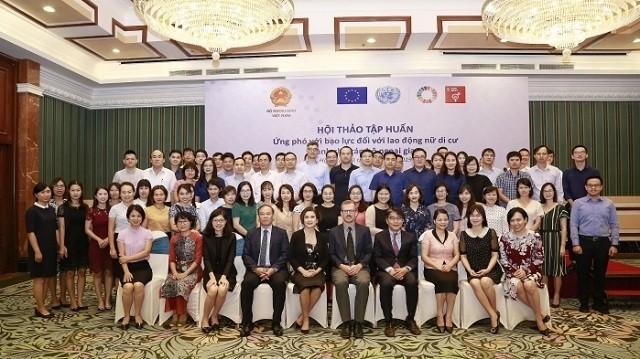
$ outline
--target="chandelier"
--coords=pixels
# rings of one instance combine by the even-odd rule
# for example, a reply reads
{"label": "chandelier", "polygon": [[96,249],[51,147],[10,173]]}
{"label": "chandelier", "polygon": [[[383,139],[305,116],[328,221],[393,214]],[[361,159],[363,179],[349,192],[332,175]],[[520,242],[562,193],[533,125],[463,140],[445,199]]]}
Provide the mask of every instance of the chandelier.
{"label": "chandelier", "polygon": [[134,0],[134,6],[137,12],[151,29],[168,38],[189,44],[200,46],[211,52],[213,60],[218,60],[221,53],[231,48],[246,47],[262,44],[281,36],[291,23],[294,13],[294,8],[292,0]]}
{"label": "chandelier", "polygon": [[607,33],[631,23],[640,18],[640,1],[632,0],[486,0],[482,7],[482,21],[488,33],[490,31],[503,41],[527,44],[547,44],[563,51],[564,61],[569,61],[571,50],[588,38]]}

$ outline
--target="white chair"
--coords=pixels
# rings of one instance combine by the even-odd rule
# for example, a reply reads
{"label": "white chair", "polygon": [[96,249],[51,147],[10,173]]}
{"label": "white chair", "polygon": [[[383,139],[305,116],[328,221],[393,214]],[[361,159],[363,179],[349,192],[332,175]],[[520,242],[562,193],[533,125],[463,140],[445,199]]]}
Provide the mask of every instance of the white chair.
{"label": "white chair", "polygon": [[[224,304],[219,313],[221,315],[231,320],[237,324],[241,323],[241,314],[240,299],[241,283],[245,273],[246,269],[241,256],[236,256],[234,259],[234,264],[237,272],[236,281],[236,285],[233,291],[228,291]],[[202,313],[204,309],[204,304],[207,294],[203,288],[199,300],[199,313]],[[194,318],[199,328],[202,325],[201,320],[202,314],[197,319]]]}
{"label": "white chair", "polygon": [[[497,309],[501,314],[501,322],[504,327],[509,330],[513,330],[519,323],[526,320],[535,321],[535,317],[532,309],[527,306],[519,300],[513,300],[505,297],[504,301],[497,301]],[[550,306],[547,285],[542,288],[538,288],[539,297],[540,297],[541,312],[545,315],[550,315]],[[496,296],[504,298],[504,292],[502,284],[499,284],[496,289]]]}
{"label": "white chair", "polygon": [[[286,301],[285,299],[284,317],[285,325],[282,327],[286,328],[291,327],[301,313],[299,298],[299,294],[293,293],[294,284],[290,282],[287,286]],[[321,295],[319,300],[309,313],[309,317],[313,319],[324,328],[328,327],[326,284],[325,289]]]}
{"label": "white chair", "polygon": [[[364,320],[371,323],[374,327],[376,326],[375,307],[376,298],[374,288],[372,284],[369,284],[369,294],[365,312]],[[335,286],[332,292],[332,303],[331,326],[332,329],[336,329],[339,325],[343,323],[337,303]],[[352,316],[354,316],[356,288],[354,284],[349,284],[348,288],[348,292]]]}
{"label": "white chair", "polygon": [[[199,306],[200,298],[203,293],[202,286],[201,282],[198,282],[191,292],[189,298],[187,302],[187,313],[197,324],[201,317],[201,309]],[[159,301],[159,305],[158,309],[159,313],[158,318],[158,324],[162,325],[165,322],[173,316],[173,310],[169,311],[165,311],[166,299],[161,297]]]}
{"label": "white chair", "polygon": [[[454,307],[454,311],[452,314],[453,323],[460,328],[467,329],[476,322],[490,317],[475,295],[475,293],[468,281],[467,274],[461,261],[458,264],[459,286],[459,290]],[[502,286],[500,282],[493,286],[496,294],[496,299],[497,307],[504,307],[504,296],[498,294],[498,288]]]}
{"label": "white chair", "polygon": [[[168,272],[168,255],[162,254],[150,254],[149,263],[152,270],[153,276],[151,281],[145,285],[144,293],[145,295],[141,313],[143,320],[150,325],[154,324],[159,314],[158,308],[160,300],[159,291],[165,279]],[[125,316],[122,300],[122,287],[118,286],[117,291],[114,322],[117,322]],[[135,315],[135,303],[131,308],[130,315]]]}
{"label": "white chair", "polygon": [[[252,307],[253,315],[253,321],[254,323],[260,320],[268,319],[272,319],[273,315],[273,292],[270,286],[266,283],[262,283],[255,289],[254,294],[254,299]],[[286,320],[286,305],[285,306],[285,310],[283,310],[281,321],[281,325],[285,328]],[[284,302],[286,303],[286,297]]]}

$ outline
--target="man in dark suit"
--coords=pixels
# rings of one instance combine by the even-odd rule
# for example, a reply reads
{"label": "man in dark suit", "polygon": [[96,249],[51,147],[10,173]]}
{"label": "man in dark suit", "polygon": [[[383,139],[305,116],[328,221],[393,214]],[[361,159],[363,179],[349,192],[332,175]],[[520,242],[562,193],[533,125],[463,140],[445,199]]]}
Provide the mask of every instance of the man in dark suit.
{"label": "man in dark suit", "polygon": [[289,275],[287,268],[289,245],[286,230],[272,225],[274,220],[274,210],[270,205],[264,204],[258,208],[258,214],[260,226],[247,232],[245,240],[244,249],[242,258],[247,270],[241,285],[242,326],[241,331],[241,336],[249,336],[253,329],[253,315],[252,308],[254,296],[254,290],[262,283],[267,283],[273,290],[273,305],[272,330],[276,336],[282,336],[283,329],[280,323],[285,301],[286,287]]}
{"label": "man in dark suit", "polygon": [[[333,265],[331,277],[336,295],[336,300],[340,315],[344,323],[340,335],[344,338],[350,338],[353,334],[354,338],[363,338],[363,324],[368,298],[370,281],[369,264],[372,254],[372,241],[369,228],[355,223],[356,209],[355,203],[349,199],[341,203],[341,215],[343,219],[343,223],[329,230],[329,243],[331,259]],[[355,315],[352,317],[348,292],[348,287],[350,283],[355,285],[356,289],[355,304]]]}
{"label": "man in dark suit", "polygon": [[384,332],[387,337],[395,337],[395,330],[393,326],[392,309],[392,299],[393,289],[396,284],[405,286],[407,311],[406,326],[412,334],[419,335],[421,332],[414,319],[416,311],[418,298],[417,275],[418,260],[417,253],[417,239],[413,234],[403,231],[402,226],[405,218],[403,212],[394,206],[387,211],[386,221],[389,228],[375,235],[374,250],[374,261],[378,268],[376,276],[377,282],[380,286],[380,301],[386,323]]}

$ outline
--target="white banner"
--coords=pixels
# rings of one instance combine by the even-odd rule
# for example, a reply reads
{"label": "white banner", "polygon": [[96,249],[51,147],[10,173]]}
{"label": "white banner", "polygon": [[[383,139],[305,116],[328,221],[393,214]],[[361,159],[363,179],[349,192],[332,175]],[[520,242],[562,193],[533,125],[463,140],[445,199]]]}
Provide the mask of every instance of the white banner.
{"label": "white banner", "polygon": [[392,150],[405,156],[405,161],[410,161],[411,150],[417,147],[425,148],[429,156],[442,145],[455,152],[463,150],[480,158],[481,150],[489,146],[496,151],[496,166],[503,166],[507,152],[529,146],[528,78],[437,77],[393,78],[326,79],[227,80],[207,82],[205,111],[206,149],[210,152],[231,152],[238,156],[244,151],[277,153],[291,151],[297,154],[300,162],[304,156],[306,143],[311,140],[319,141],[321,153],[347,145],[352,146],[357,162],[359,150],[367,148],[374,150]]}

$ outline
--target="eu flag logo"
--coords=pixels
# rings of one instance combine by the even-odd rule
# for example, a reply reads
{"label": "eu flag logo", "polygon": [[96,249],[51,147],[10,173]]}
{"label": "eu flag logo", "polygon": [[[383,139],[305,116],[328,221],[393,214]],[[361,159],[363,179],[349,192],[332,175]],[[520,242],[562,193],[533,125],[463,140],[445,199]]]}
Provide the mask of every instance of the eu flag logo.
{"label": "eu flag logo", "polygon": [[337,87],[337,104],[367,104],[367,87]]}

